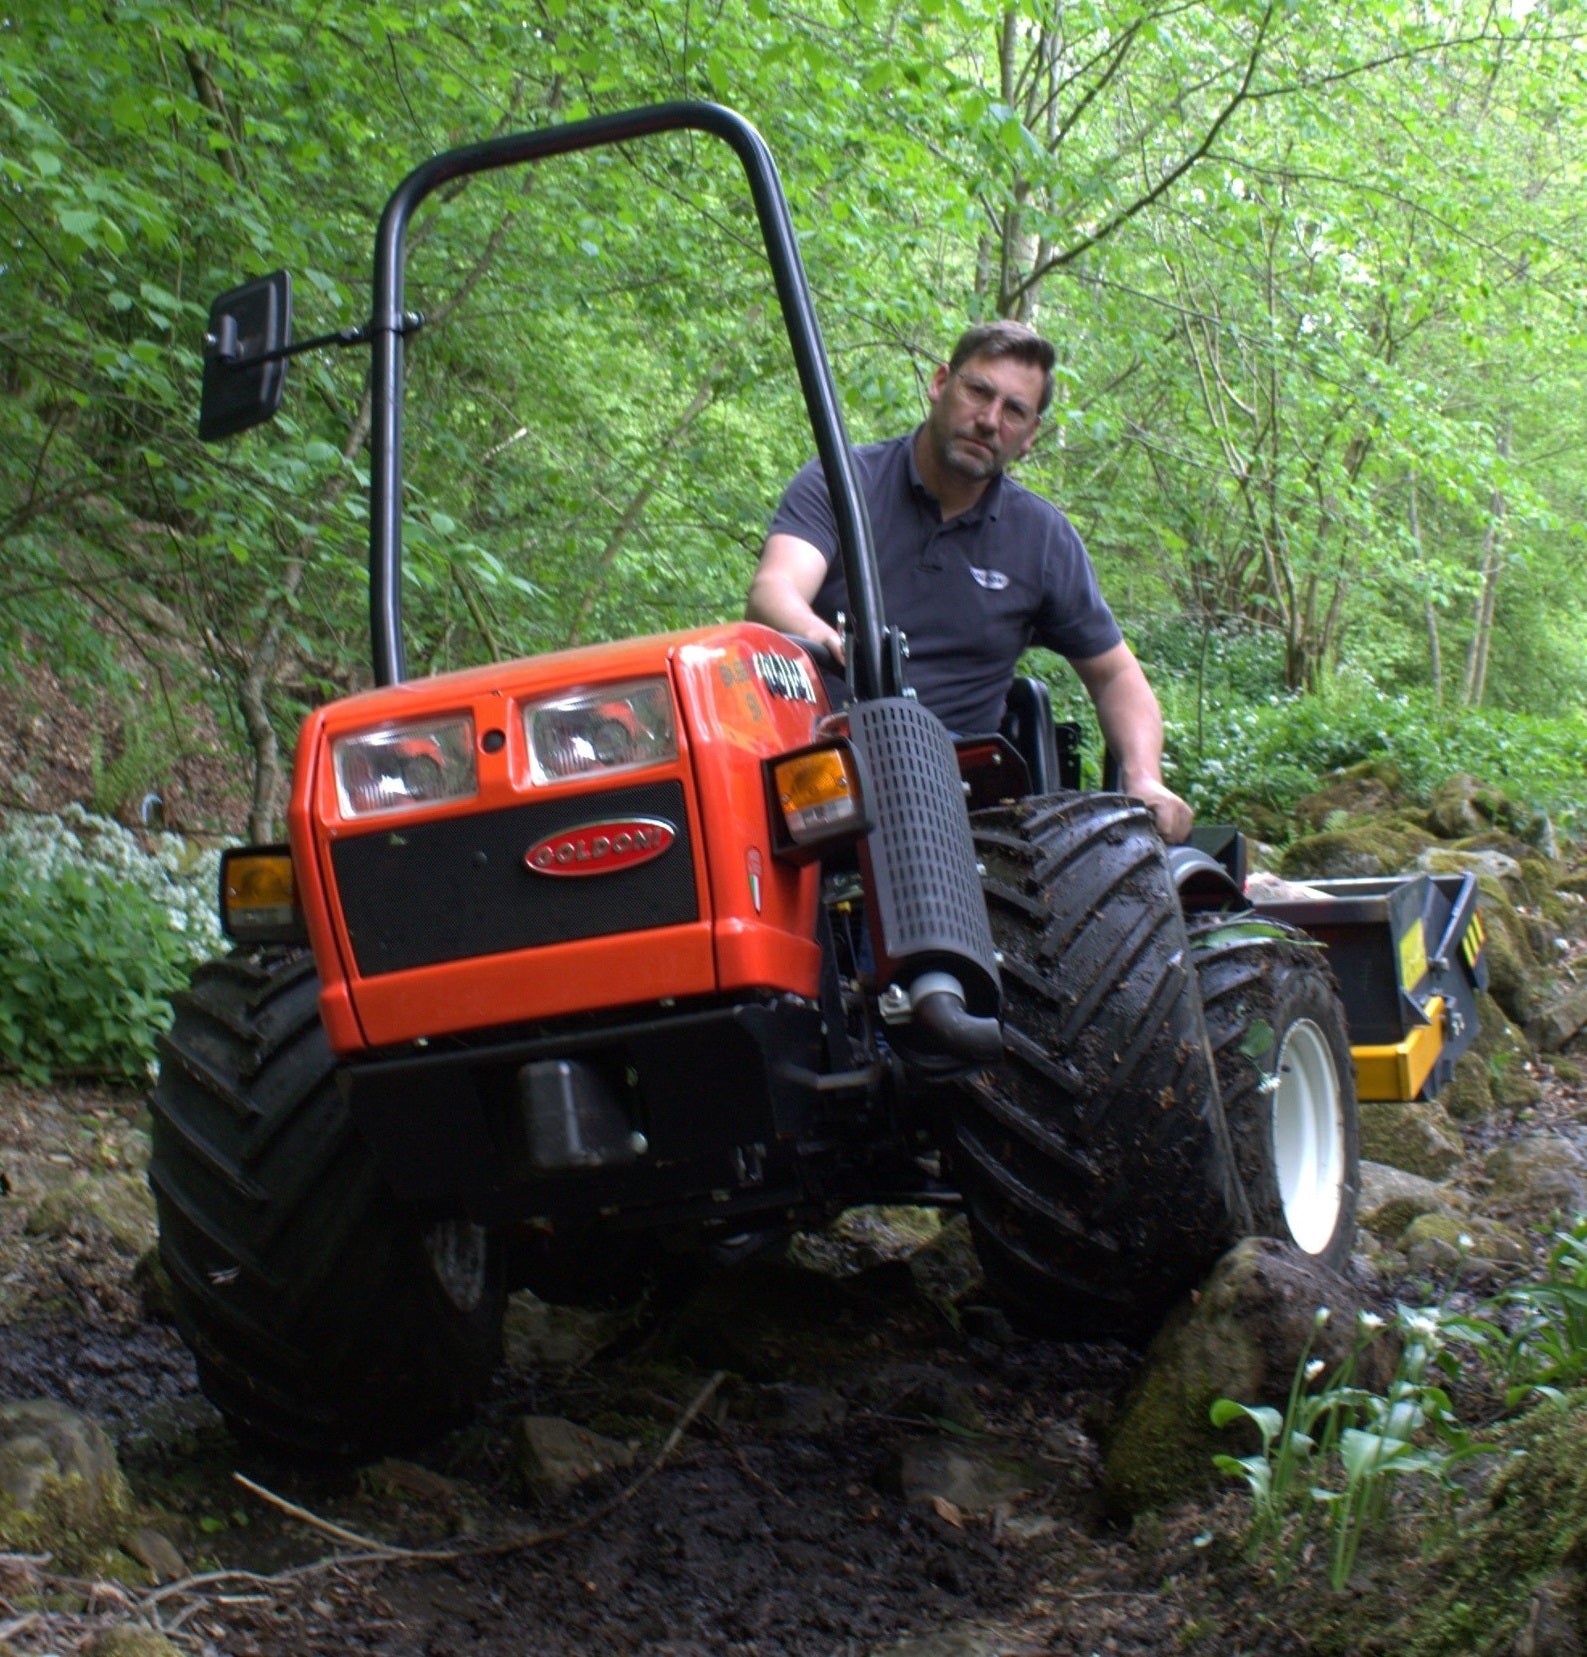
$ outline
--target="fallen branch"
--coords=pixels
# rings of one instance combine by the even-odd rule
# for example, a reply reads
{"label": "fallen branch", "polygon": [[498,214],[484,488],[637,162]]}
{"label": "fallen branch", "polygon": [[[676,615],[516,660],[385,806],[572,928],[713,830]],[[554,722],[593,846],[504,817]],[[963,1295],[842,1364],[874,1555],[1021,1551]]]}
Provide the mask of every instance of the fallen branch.
{"label": "fallen branch", "polygon": [[418,1549],[383,1543],[337,1525],[277,1495],[238,1472],[233,1479],[255,1496],[313,1529],[362,1550],[359,1554],[332,1556],[287,1574],[297,1577],[316,1571],[369,1563],[454,1563],[468,1558],[497,1557],[560,1541],[598,1524],[634,1498],[662,1468],[726,1378],[726,1372],[718,1371],[705,1383],[679,1417],[658,1451],[640,1474],[614,1496],[579,1518],[560,1526],[515,1533],[495,1541],[443,1549]]}

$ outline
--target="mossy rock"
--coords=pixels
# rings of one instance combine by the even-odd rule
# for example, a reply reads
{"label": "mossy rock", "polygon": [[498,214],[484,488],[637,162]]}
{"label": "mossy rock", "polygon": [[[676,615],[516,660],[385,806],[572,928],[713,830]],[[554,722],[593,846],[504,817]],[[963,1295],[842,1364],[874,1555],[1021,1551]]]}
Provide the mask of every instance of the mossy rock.
{"label": "mossy rock", "polygon": [[1284,854],[1278,873],[1289,879],[1328,879],[1374,877],[1398,873],[1412,865],[1420,853],[1433,843],[1430,834],[1408,828],[1394,829],[1377,822],[1358,827],[1312,835],[1293,841]]}
{"label": "mossy rock", "polygon": [[1293,812],[1296,821],[1312,832],[1337,829],[1352,821],[1380,819],[1394,810],[1397,804],[1397,773],[1393,787],[1372,769],[1362,773],[1354,767],[1347,771],[1331,773],[1321,779],[1321,787],[1297,802]]}
{"label": "mossy rock", "polygon": [[1514,821],[1516,808],[1503,793],[1468,773],[1456,773],[1437,786],[1429,799],[1428,808],[1436,832],[1442,839],[1455,840],[1482,833],[1498,825],[1507,825]]}
{"label": "mossy rock", "polygon": [[1364,1156],[1360,1165],[1360,1191],[1359,1218],[1361,1227],[1386,1242],[1396,1241],[1414,1220],[1427,1213],[1461,1213],[1469,1206],[1469,1198],[1454,1188]]}
{"label": "mossy rock", "polygon": [[64,1570],[99,1571],[140,1581],[136,1565],[118,1551],[117,1542],[135,1519],[135,1504],[108,1437],[96,1422],[50,1399],[0,1404],[0,1550],[48,1553]]}
{"label": "mossy rock", "polygon": [[29,1236],[74,1237],[89,1241],[105,1235],[122,1252],[138,1256],[154,1243],[157,1228],[153,1198],[146,1178],[140,1174],[120,1172],[80,1177],[50,1189],[29,1211],[25,1228]]}
{"label": "mossy rock", "polygon": [[1563,865],[1551,859],[1545,858],[1532,849],[1528,854],[1517,859],[1522,879],[1531,902],[1540,907],[1553,897],[1564,874]]}
{"label": "mossy rock", "polygon": [[1479,903],[1485,924],[1485,954],[1489,978],[1488,992],[1511,1021],[1523,1026],[1537,1013],[1542,1001],[1544,982],[1530,934],[1509,904],[1493,900],[1486,893]]}
{"label": "mossy rock", "polygon": [[1398,1246],[1415,1263],[1419,1253],[1418,1245],[1439,1244],[1455,1258],[1468,1254],[1476,1259],[1519,1265],[1530,1260],[1530,1253],[1523,1241],[1504,1226],[1477,1216],[1459,1216],[1443,1213],[1426,1213],[1413,1220],[1399,1239]]}
{"label": "mossy rock", "polygon": [[1464,1160],[1464,1145],[1449,1115],[1436,1103],[1361,1102],[1359,1109],[1361,1155],[1367,1158],[1435,1181],[1443,1178]]}
{"label": "mossy rock", "polygon": [[[1177,1307],[1153,1342],[1110,1429],[1104,1455],[1103,1501],[1115,1515],[1136,1514],[1206,1489],[1220,1479],[1211,1458],[1220,1452],[1242,1454],[1251,1448],[1239,1431],[1213,1428],[1208,1414],[1219,1396],[1282,1407],[1302,1357],[1315,1355],[1332,1371],[1352,1353],[1362,1298],[1351,1283],[1289,1246],[1272,1239],[1250,1237],[1223,1257],[1195,1295]],[[1387,1384],[1394,1363],[1385,1346],[1375,1345],[1362,1354],[1357,1378],[1377,1391]],[[1331,1313],[1320,1327],[1314,1320],[1323,1306]]]}
{"label": "mossy rock", "polygon": [[1494,851],[1507,856],[1517,862],[1536,855],[1539,849],[1532,841],[1520,835],[1501,829],[1492,829],[1454,841],[1455,849],[1473,852]]}
{"label": "mossy rock", "polygon": [[1495,1104],[1493,1082],[1488,1062],[1481,1053],[1472,1048],[1456,1061],[1451,1079],[1437,1097],[1437,1101],[1454,1121],[1478,1124],[1492,1117]]}

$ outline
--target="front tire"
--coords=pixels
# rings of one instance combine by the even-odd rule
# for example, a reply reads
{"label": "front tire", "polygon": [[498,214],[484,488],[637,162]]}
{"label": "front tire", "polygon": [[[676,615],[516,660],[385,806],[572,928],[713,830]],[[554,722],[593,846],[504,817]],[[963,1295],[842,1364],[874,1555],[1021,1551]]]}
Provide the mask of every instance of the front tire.
{"label": "front tire", "polygon": [[1246,1216],[1220,1105],[1182,916],[1163,847],[1146,809],[1118,795],[1063,793],[973,815],[972,824],[1003,981],[1005,1056],[999,1065],[956,1087],[953,1160],[988,1285],[1025,1325],[1070,1338],[1116,1336],[1139,1342],[1151,1337],[1167,1310],[1245,1229]]}
{"label": "front tire", "polygon": [[505,1295],[499,1249],[486,1231],[462,1221],[426,1224],[400,1207],[380,1178],[343,1101],[318,1013],[318,982],[310,956],[280,950],[237,953],[197,968],[189,991],[175,998],[175,1025],[161,1043],[150,1176],[159,1211],[161,1256],[171,1279],[179,1328],[194,1354],[203,1390],[235,1430],[292,1453],[343,1456],[371,1453],[424,1440],[464,1416],[480,1398],[499,1354]]}
{"label": "front tire", "polygon": [[1227,915],[1193,919],[1189,935],[1235,1156],[1258,1234],[1285,1240],[1328,1267],[1339,1270],[1347,1261],[1354,1243],[1359,1185],[1359,1135],[1353,1066],[1345,1015],[1321,948],[1284,925],[1255,916]]}

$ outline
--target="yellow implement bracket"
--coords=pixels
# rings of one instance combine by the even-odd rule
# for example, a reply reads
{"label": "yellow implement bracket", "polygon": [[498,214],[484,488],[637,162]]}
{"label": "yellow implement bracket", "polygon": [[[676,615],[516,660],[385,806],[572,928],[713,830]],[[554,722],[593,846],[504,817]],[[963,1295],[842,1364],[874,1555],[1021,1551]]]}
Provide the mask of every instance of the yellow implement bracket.
{"label": "yellow implement bracket", "polygon": [[1445,1003],[1442,996],[1433,996],[1424,1007],[1429,1023],[1417,1026],[1397,1044],[1352,1047],[1357,1073],[1357,1098],[1364,1101],[1411,1101],[1417,1098],[1443,1048],[1445,1039],[1444,1019]]}

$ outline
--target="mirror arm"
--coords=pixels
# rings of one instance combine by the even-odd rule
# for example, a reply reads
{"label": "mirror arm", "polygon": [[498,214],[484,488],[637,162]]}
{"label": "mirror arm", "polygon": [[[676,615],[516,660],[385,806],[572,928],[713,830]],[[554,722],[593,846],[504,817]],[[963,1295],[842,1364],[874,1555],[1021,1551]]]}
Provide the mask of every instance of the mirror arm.
{"label": "mirror arm", "polygon": [[[311,350],[331,346],[355,346],[369,343],[379,330],[373,320],[357,328],[348,328],[289,344],[277,350],[239,359],[236,355],[236,320],[228,315],[222,319],[220,332],[207,334],[205,340],[205,357],[219,359],[232,369],[240,370],[287,358]],[[394,332],[403,336],[415,334],[425,325],[425,318],[421,312],[404,312]]]}

